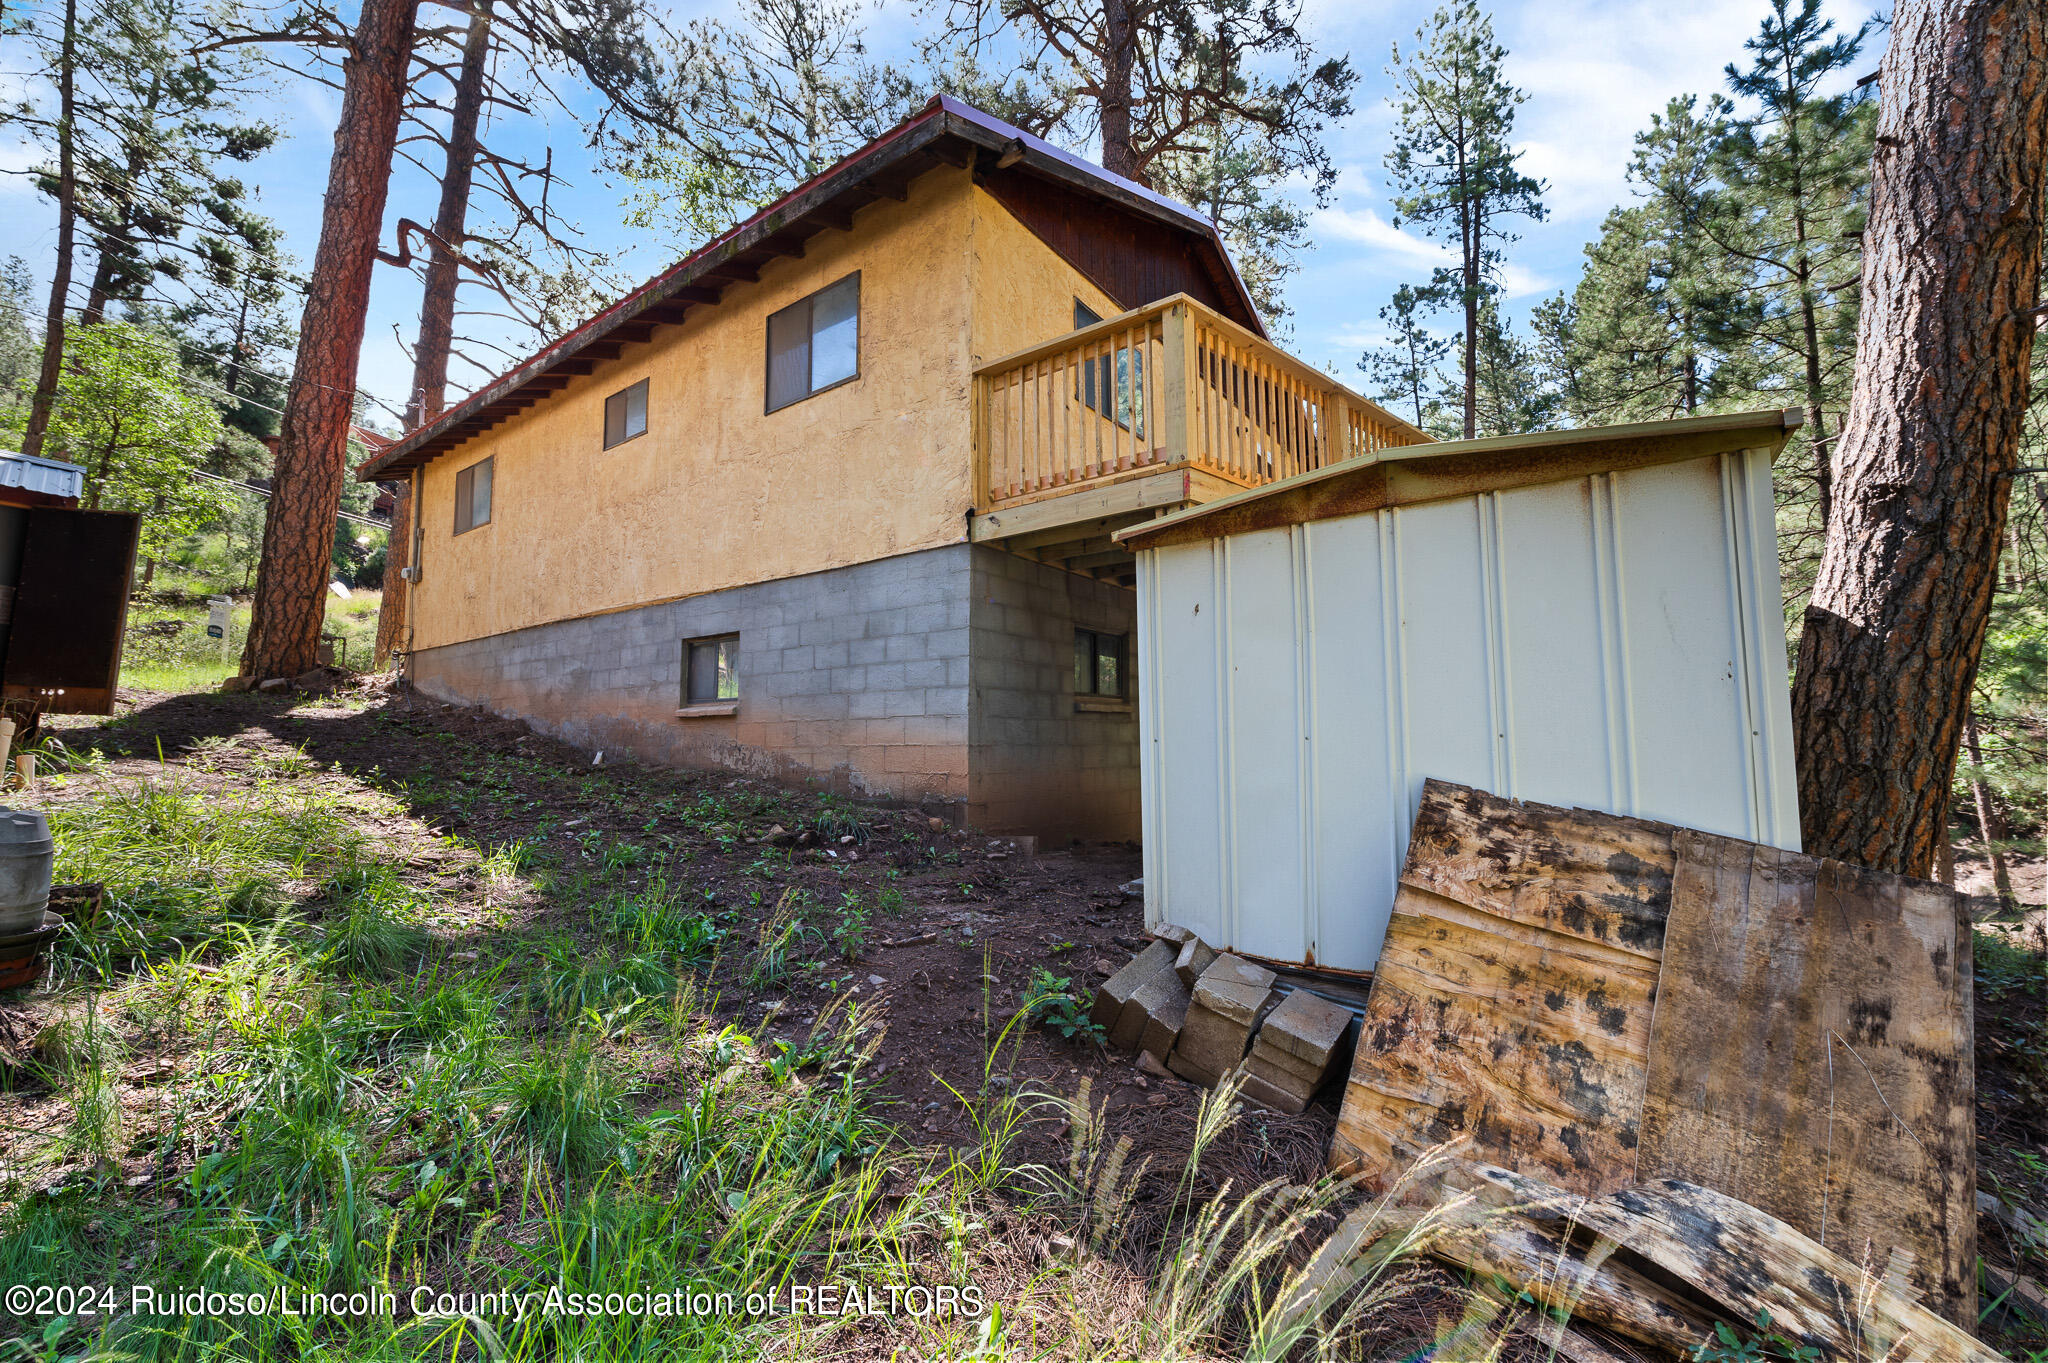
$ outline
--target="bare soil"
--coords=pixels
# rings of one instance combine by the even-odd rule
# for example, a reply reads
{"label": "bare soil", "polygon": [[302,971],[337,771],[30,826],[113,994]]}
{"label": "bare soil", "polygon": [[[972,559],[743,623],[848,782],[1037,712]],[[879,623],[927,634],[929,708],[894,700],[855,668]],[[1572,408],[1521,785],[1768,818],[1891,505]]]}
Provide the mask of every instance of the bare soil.
{"label": "bare soil", "polygon": [[[450,953],[478,952],[480,970],[537,938],[567,932],[596,942],[592,897],[664,878],[720,915],[727,944],[705,982],[718,1016],[758,1035],[800,1041],[821,1012],[843,997],[871,1007],[886,1029],[868,1075],[885,1097],[881,1114],[920,1144],[976,1145],[970,1100],[991,1084],[1070,1095],[1086,1080],[1113,1127],[1160,1168],[1178,1168],[1202,1090],[1137,1070],[1128,1057],[1011,1022],[1038,967],[1068,980],[1083,998],[1145,942],[1142,898],[1118,888],[1142,874],[1134,844],[1078,845],[1023,857],[1012,841],[954,828],[920,810],[844,801],[732,774],[641,765],[576,749],[484,711],[441,704],[402,689],[323,698],[120,692],[115,722],[56,717],[50,729],[63,743],[108,757],[103,775],[44,782],[39,801],[52,806],[98,799],[101,782],[175,779],[206,787],[272,776],[295,748],[316,764],[302,779],[394,797],[400,815],[361,814],[363,830],[406,854],[438,907],[434,930]],[[751,986],[744,960],[780,896],[794,887],[829,910],[851,892],[872,906],[890,890],[902,897],[901,913],[875,916],[854,959],[814,941],[807,965],[783,988]],[[1335,1113],[1316,1107],[1297,1117],[1254,1111],[1235,1124],[1204,1165],[1216,1180],[1308,1179],[1319,1173]],[[538,840],[567,867],[540,891],[502,903],[484,889],[479,852]],[[1025,1136],[1030,1158],[1058,1156],[1065,1122],[1051,1110]],[[708,795],[733,817],[729,836],[706,836],[700,819],[675,815]],[[825,811],[851,811],[860,828],[822,838],[799,831]],[[642,850],[639,865],[610,872],[605,854],[621,844]],[[645,1100],[660,1104],[679,1095],[653,1090]]]}

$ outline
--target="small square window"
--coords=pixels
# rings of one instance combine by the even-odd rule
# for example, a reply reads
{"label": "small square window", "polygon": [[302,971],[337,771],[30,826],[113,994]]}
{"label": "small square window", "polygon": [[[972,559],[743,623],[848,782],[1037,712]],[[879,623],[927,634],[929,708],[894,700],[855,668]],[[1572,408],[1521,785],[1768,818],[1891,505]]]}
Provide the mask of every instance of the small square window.
{"label": "small square window", "polygon": [[1124,694],[1124,670],[1125,636],[1081,629],[1075,630],[1074,687],[1076,695],[1121,698]]}
{"label": "small square window", "polygon": [[647,429],[648,380],[644,379],[608,397],[605,404],[604,447],[608,449],[645,433]]}
{"label": "small square window", "polygon": [[730,636],[688,641],[682,646],[685,676],[684,705],[693,705],[739,700],[738,668],[739,636]]}
{"label": "small square window", "polygon": [[456,473],[454,533],[458,535],[489,523],[492,518],[493,459],[488,457]]}
{"label": "small square window", "polygon": [[767,327],[766,411],[774,411],[858,377],[860,276],[857,272],[769,316]]}

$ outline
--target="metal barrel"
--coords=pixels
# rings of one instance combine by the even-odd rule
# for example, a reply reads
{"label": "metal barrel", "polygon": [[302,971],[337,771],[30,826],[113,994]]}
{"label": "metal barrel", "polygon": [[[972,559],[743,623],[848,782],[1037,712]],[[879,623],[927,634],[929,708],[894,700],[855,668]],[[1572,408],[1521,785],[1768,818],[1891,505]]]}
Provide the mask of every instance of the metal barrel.
{"label": "metal barrel", "polygon": [[38,812],[0,808],[0,940],[36,930],[42,923],[51,890],[55,846],[46,819]]}

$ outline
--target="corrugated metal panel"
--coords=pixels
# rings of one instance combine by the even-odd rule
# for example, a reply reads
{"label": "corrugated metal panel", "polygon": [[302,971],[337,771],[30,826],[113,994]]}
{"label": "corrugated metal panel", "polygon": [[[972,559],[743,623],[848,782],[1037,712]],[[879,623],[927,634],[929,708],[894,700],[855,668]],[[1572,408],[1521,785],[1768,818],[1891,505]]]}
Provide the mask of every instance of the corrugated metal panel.
{"label": "corrugated metal panel", "polygon": [[30,457],[14,452],[0,451],[0,487],[15,488],[65,499],[77,499],[83,495],[83,480],[86,471],[83,467],[57,461]]}
{"label": "corrugated metal panel", "polygon": [[1218,946],[1337,969],[1370,969],[1377,957],[1421,783],[1433,775],[1519,798],[1654,818],[1794,849],[1799,839],[1767,451],[1756,450],[1148,549],[1139,552],[1141,731],[1148,916],[1185,925]]}

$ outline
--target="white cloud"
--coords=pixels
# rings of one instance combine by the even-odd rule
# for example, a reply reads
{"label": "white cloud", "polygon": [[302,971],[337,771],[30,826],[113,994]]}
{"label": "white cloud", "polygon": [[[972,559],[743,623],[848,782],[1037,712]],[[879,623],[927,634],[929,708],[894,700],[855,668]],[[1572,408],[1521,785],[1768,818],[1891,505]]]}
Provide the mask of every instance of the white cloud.
{"label": "white cloud", "polygon": [[[1372,208],[1355,209],[1336,206],[1316,211],[1311,217],[1310,232],[1317,240],[1351,242],[1376,252],[1383,262],[1389,258],[1422,271],[1455,264],[1458,256],[1448,245],[1415,236],[1394,225]],[[1512,259],[1505,264],[1501,279],[1503,294],[1510,300],[1548,291],[1552,287],[1547,277]]]}

